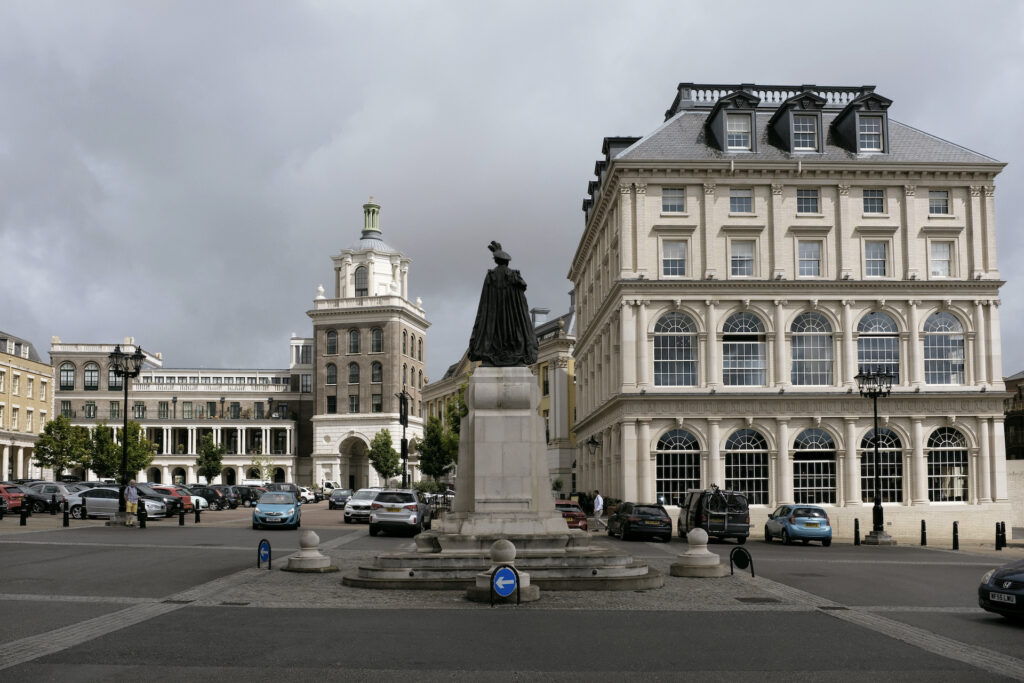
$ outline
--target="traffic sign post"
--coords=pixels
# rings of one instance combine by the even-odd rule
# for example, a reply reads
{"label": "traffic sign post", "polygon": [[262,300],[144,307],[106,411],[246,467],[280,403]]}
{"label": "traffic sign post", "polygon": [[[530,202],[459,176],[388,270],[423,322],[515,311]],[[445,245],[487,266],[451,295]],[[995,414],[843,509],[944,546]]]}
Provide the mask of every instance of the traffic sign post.
{"label": "traffic sign post", "polygon": [[271,570],[271,545],[267,539],[261,539],[258,546],[258,551],[257,568],[260,568],[262,563],[266,561],[267,569]]}
{"label": "traffic sign post", "polygon": [[490,602],[493,607],[496,596],[503,599],[509,597],[514,592],[516,595],[516,604],[521,604],[520,583],[519,572],[511,565],[498,565],[492,574],[491,581]]}

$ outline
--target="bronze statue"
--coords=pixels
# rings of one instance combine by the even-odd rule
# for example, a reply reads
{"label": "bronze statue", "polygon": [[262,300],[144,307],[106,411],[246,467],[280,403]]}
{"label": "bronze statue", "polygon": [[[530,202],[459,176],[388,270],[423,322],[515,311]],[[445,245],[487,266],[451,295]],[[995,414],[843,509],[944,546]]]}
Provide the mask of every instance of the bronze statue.
{"label": "bronze statue", "polygon": [[503,251],[500,243],[493,241],[488,245],[498,266],[487,271],[469,346],[468,358],[472,361],[480,361],[485,366],[507,367],[534,364],[537,358],[538,344],[525,296],[526,284],[519,271],[508,267],[511,257]]}

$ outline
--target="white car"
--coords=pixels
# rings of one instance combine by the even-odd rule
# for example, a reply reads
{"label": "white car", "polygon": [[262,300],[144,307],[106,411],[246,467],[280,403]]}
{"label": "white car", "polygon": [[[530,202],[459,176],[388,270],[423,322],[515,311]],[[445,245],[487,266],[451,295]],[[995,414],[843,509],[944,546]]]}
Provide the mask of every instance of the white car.
{"label": "white car", "polygon": [[304,503],[312,503],[316,501],[316,497],[312,490],[306,487],[299,487],[299,495],[303,502]]}

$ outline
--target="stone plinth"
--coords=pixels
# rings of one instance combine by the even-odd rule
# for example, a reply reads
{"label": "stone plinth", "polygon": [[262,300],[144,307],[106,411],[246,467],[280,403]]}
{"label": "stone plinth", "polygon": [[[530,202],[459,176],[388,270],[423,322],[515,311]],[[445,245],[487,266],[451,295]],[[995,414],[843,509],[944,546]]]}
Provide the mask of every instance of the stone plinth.
{"label": "stone plinth", "polygon": [[677,558],[677,561],[670,566],[670,575],[680,577],[716,578],[726,576],[728,571],[722,564],[718,555],[707,550],[708,534],[702,529],[698,528],[692,530],[687,533],[688,550]]}
{"label": "stone plinth", "polygon": [[876,532],[873,530],[867,534],[862,541],[863,546],[864,545],[893,546],[897,544],[896,540],[886,532]]}
{"label": "stone plinth", "polygon": [[305,530],[300,536],[300,550],[296,555],[289,558],[288,563],[283,569],[285,571],[318,573],[337,572],[338,568],[332,565],[330,558],[322,554],[319,550],[319,536],[311,530]]}
{"label": "stone plinth", "polygon": [[540,597],[540,590],[537,585],[531,585],[529,573],[516,569],[518,580],[518,598],[515,592],[505,597],[491,594],[491,582],[498,567],[502,565],[514,565],[517,550],[513,543],[505,539],[501,539],[494,542],[490,547],[490,556],[493,564],[487,571],[478,573],[475,578],[475,584],[467,589],[466,597],[470,600],[478,602],[485,602],[506,603],[527,602],[537,601]]}

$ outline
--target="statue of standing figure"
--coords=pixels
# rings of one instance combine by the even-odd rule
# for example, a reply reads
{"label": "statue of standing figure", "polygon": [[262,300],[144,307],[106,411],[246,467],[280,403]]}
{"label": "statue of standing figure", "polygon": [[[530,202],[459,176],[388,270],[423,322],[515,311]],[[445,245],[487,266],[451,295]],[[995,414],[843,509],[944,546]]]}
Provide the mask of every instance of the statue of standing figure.
{"label": "statue of standing figure", "polygon": [[527,286],[519,271],[508,267],[511,257],[503,251],[500,243],[493,241],[488,246],[497,265],[488,271],[483,286],[469,346],[468,357],[470,361],[479,361],[485,366],[504,367],[533,365],[537,360],[538,344],[525,295]]}

